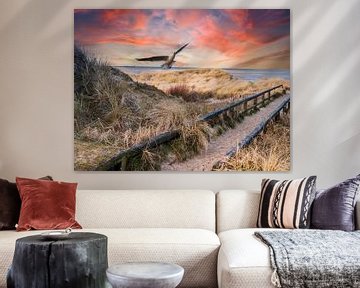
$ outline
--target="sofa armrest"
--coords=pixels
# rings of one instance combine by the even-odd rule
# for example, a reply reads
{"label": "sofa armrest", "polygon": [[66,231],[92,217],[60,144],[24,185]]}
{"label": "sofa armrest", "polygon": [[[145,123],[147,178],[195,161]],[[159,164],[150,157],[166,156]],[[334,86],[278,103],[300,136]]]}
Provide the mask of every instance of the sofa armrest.
{"label": "sofa armrest", "polygon": [[355,222],[356,222],[355,224],[356,230],[360,230],[360,199],[358,199],[356,203],[355,212]]}

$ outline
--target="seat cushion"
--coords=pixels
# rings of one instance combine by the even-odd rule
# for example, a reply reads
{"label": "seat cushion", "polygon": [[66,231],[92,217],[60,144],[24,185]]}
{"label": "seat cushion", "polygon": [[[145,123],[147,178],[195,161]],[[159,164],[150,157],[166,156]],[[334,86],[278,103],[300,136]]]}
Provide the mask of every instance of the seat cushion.
{"label": "seat cushion", "polygon": [[[219,239],[215,233],[209,230],[197,229],[155,228],[139,228],[135,229],[87,229],[77,230],[80,232],[93,232],[103,234],[108,237],[108,254],[109,266],[118,263],[144,261],[158,261],[175,263],[181,266],[185,269],[184,278],[179,287],[216,287],[217,280],[216,275],[216,268],[218,251],[220,244]],[[0,261],[0,287],[6,287],[6,276],[7,270],[11,263],[17,238],[38,234],[45,231],[28,231],[24,232],[6,231],[0,231]]]}
{"label": "seat cushion", "polygon": [[275,229],[257,228],[250,228],[248,229],[238,229],[221,232],[219,235],[221,246],[218,259],[218,280],[219,288],[230,288],[245,287],[249,288],[254,287],[271,288],[275,287],[271,283],[271,278],[272,270],[270,266],[270,257],[269,248],[262,242],[254,236],[254,231],[271,230]]}

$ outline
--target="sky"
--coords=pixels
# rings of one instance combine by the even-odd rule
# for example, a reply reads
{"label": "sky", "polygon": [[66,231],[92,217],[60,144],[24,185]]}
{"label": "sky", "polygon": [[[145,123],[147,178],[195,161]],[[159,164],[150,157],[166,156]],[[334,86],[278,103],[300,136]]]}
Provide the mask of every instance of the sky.
{"label": "sky", "polygon": [[136,58],[165,55],[170,55],[184,44],[189,43],[187,47],[177,54],[175,66],[182,67],[217,68],[258,69],[289,69],[290,63],[290,9],[235,9],[231,10],[199,9],[168,9],[164,10],[154,9],[75,9],[74,14],[74,38],[75,44],[88,50],[115,66],[160,66],[162,62],[138,62]]}

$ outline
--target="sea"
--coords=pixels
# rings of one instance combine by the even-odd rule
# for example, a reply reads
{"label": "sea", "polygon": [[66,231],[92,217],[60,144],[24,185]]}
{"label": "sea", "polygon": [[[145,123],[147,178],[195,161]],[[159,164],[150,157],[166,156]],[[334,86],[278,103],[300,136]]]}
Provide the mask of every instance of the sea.
{"label": "sea", "polygon": [[[231,69],[223,68],[221,69],[231,74],[235,78],[244,80],[249,81],[255,81],[260,79],[271,78],[281,78],[286,80],[290,80],[290,70],[266,69]],[[169,70],[165,70],[159,67],[137,66],[113,66],[128,74],[139,74],[145,72],[149,72],[172,71],[181,71],[183,70],[198,69],[194,67],[174,67]]]}

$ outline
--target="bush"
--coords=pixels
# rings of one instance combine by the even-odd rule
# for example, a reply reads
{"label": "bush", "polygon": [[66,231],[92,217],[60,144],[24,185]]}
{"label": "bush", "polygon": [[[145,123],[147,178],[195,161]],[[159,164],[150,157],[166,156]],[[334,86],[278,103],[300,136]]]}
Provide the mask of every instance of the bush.
{"label": "bush", "polygon": [[184,84],[180,84],[173,86],[167,90],[167,94],[180,98],[187,102],[196,102],[200,100],[199,93],[191,89],[187,86]]}

